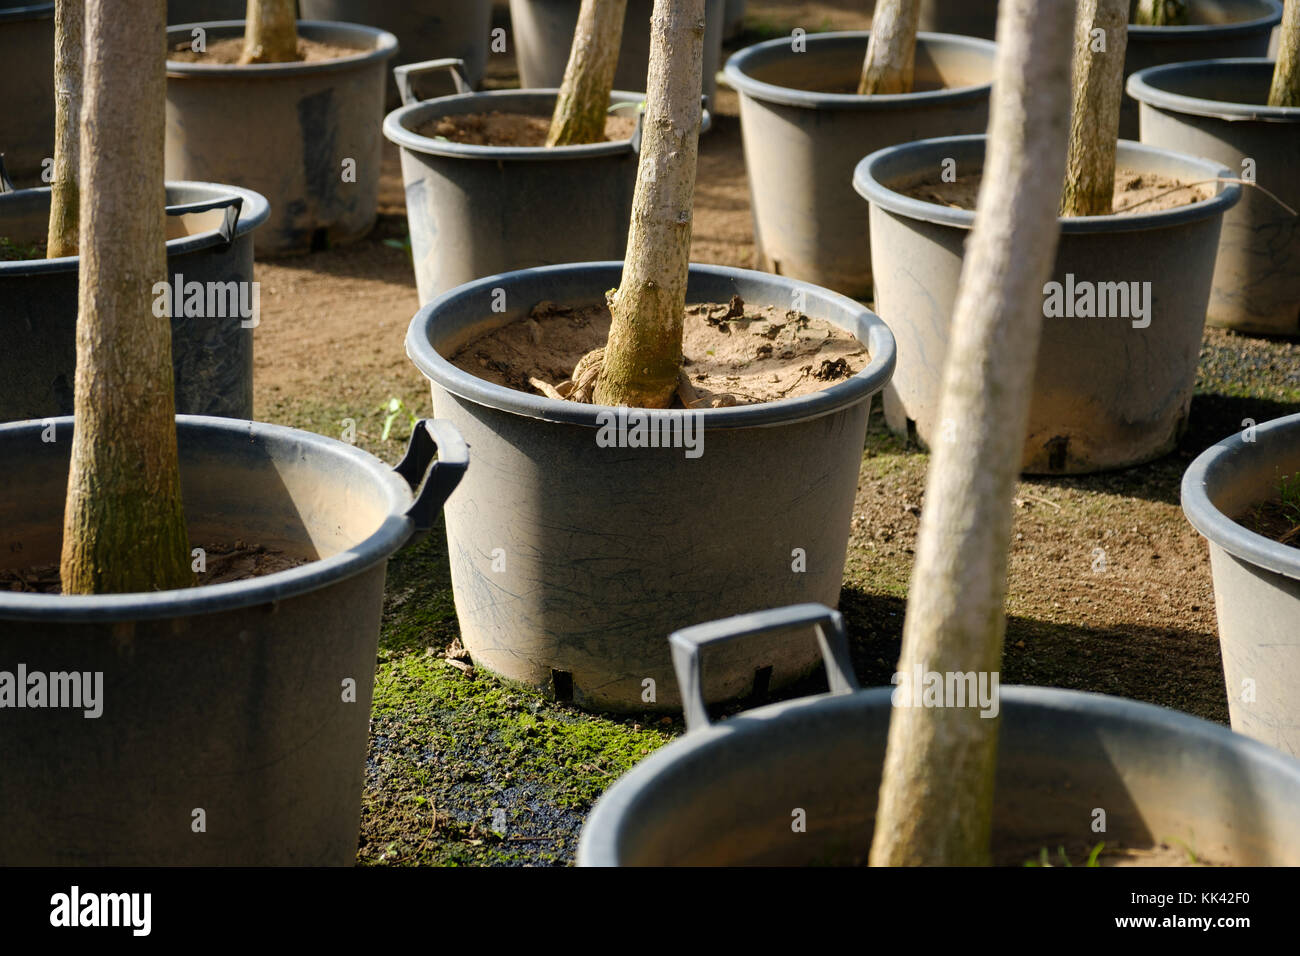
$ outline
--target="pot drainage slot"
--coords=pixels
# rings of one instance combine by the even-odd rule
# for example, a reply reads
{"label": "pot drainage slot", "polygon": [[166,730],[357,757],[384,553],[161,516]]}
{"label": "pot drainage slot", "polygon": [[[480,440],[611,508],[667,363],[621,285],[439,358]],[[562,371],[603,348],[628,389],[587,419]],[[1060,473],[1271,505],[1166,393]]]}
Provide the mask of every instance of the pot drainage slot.
{"label": "pot drainage slot", "polygon": [[552,680],[553,694],[555,701],[569,702],[573,701],[573,684],[571,672],[552,669],[551,674]]}
{"label": "pot drainage slot", "polygon": [[1069,438],[1065,436],[1058,436],[1049,440],[1045,445],[1048,452],[1048,470],[1055,472],[1064,471],[1066,464]]}
{"label": "pot drainage slot", "polygon": [[319,252],[328,250],[330,245],[329,240],[329,232],[328,228],[323,227],[317,229],[312,233],[311,244],[311,252]]}
{"label": "pot drainage slot", "polygon": [[770,684],[773,670],[773,666],[766,666],[755,669],[753,685],[752,697],[756,700],[765,698],[768,694]]}

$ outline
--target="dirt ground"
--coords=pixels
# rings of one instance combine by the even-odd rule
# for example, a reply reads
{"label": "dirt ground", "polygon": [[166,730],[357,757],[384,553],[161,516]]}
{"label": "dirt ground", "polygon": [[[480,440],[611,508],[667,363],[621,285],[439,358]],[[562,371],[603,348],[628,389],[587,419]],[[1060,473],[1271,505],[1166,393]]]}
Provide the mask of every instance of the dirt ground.
{"label": "dirt ground", "polygon": [[[1103,476],[1024,480],[1019,489],[1010,573],[1004,682],[1076,688],[1146,700],[1226,723],[1227,712],[1206,546],[1180,514],[1177,483],[1192,456],[1252,418],[1258,422],[1300,410],[1300,346],[1209,331],[1206,336],[1190,431],[1175,453],[1151,465]],[[571,861],[581,820],[600,791],[629,766],[680,731],[681,722],[591,717],[471,671],[459,652],[443,538],[437,533],[391,563],[359,859],[363,863],[562,864]],[[396,149],[385,153],[380,220],[372,235],[357,244],[296,259],[258,262],[264,305],[256,345],[256,416],[337,436],[350,418],[356,423],[358,443],[393,463],[401,456],[410,414],[429,414],[427,385],[404,355],[403,337],[418,304],[410,261]],[[926,455],[887,433],[877,404],[865,448],[841,604],[851,630],[856,667],[865,684],[888,684],[899,649],[904,600],[923,497]],[[735,94],[720,87],[713,130],[701,142],[693,253],[697,261],[751,267],[753,240]],[[809,30],[866,26],[859,2],[751,3],[743,45],[800,25]],[[511,58],[497,55],[489,65],[489,87],[513,85]],[[401,401],[389,439],[381,439],[389,402]]]}

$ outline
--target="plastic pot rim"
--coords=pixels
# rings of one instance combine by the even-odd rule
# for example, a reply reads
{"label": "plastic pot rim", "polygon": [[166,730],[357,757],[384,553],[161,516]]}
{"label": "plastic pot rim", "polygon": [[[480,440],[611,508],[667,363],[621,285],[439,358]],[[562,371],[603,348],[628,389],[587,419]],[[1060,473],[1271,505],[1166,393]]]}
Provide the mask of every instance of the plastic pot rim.
{"label": "plastic pot rim", "polygon": [[[886,186],[875,174],[876,168],[885,162],[910,153],[922,155],[932,153],[942,159],[945,149],[986,142],[986,133],[925,139],[880,149],[860,160],[854,170],[853,185],[858,194],[871,203],[887,211],[906,218],[969,230],[975,225],[974,210],[958,209],[906,196]],[[1167,228],[1203,220],[1224,213],[1240,199],[1242,188],[1238,183],[1220,183],[1220,190],[1212,197],[1193,204],[1142,214],[1059,217],[1061,235],[1135,232]],[[1119,140],[1119,154],[1132,156],[1136,154],[1171,159],[1204,170],[1206,180],[1232,178],[1232,172],[1216,162],[1129,140]]]}
{"label": "plastic pot rim", "polygon": [[[270,206],[265,197],[251,189],[225,184],[178,180],[167,180],[165,188],[200,188],[237,195],[244,200],[236,227],[235,239],[242,237],[261,225],[269,218]],[[0,278],[21,275],[44,274],[74,270],[79,267],[80,255],[47,259],[21,260],[0,262]],[[168,256],[192,253],[220,244],[224,241],[218,229],[212,229],[192,235],[166,240],[166,251]],[[52,187],[38,187],[9,194],[42,192],[49,193]]]}
{"label": "plastic pot rim", "polygon": [[[431,345],[431,334],[440,310],[456,301],[471,297],[488,302],[492,288],[510,285],[516,276],[529,275],[542,278],[567,272],[585,272],[591,275],[592,302],[598,301],[602,291],[617,286],[624,262],[612,260],[600,262],[563,264],[513,271],[479,279],[452,289],[423,306],[412,319],[405,342],[407,356],[429,380],[455,396],[490,408],[529,418],[598,429],[621,410],[611,406],[581,404],[518,391],[486,381],[453,365]],[[727,266],[690,264],[690,274],[725,279],[742,278],[781,283],[806,292],[809,299],[838,304],[856,314],[868,327],[866,346],[871,360],[866,367],[848,380],[810,394],[752,405],[691,410],[707,428],[743,428],[792,424],[834,413],[865,400],[887,384],[895,366],[895,345],[892,333],[877,315],[858,302],[837,293],[796,279]],[[622,409],[639,412],[653,422],[682,416],[685,409]]]}
{"label": "plastic pot rim", "polygon": [[23,6],[0,8],[0,23],[40,19],[53,18],[55,11],[55,2],[35,3]]}
{"label": "plastic pot rim", "polygon": [[1127,25],[1130,39],[1136,36],[1148,42],[1174,42],[1221,37],[1270,29],[1280,23],[1283,9],[1282,0],[1260,0],[1261,4],[1271,8],[1271,12],[1251,19],[1219,24],[1200,24],[1175,26]]}
{"label": "plastic pot rim", "polygon": [[[206,416],[177,415],[177,431],[225,432],[230,440],[293,442],[347,467],[364,471],[384,493],[389,514],[374,532],[348,550],[292,568],[248,580],[153,592],[103,595],[54,595],[0,591],[0,621],[26,620],[47,623],[77,623],[150,620],[187,617],[254,606],[300,596],[356,576],[388,558],[412,536],[415,522],[404,514],[414,497],[404,480],[386,464],[359,448],[321,435],[267,423]],[[71,441],[74,418],[66,416],[40,421],[0,423],[0,440],[28,431],[30,442],[40,445],[40,432],[53,422],[57,441]]]}
{"label": "plastic pot rim", "polygon": [[1272,68],[1275,61],[1265,58],[1228,58],[1191,61],[1150,67],[1132,74],[1127,80],[1126,91],[1131,98],[1152,107],[1177,113],[1218,119],[1229,122],[1252,121],[1279,123],[1300,123],[1300,107],[1271,107],[1265,104],[1252,104],[1196,97],[1169,91],[1158,85],[1163,81],[1174,79],[1184,74],[1200,71],[1210,66],[1246,69],[1264,67]]}
{"label": "plastic pot rim", "polygon": [[[1180,487],[1181,505],[1188,522],[1204,537],[1238,559],[1292,579],[1300,580],[1300,548],[1289,546],[1250,530],[1219,510],[1212,500],[1207,489],[1217,468],[1228,466],[1236,456],[1252,450],[1249,444],[1243,441],[1241,433],[1235,433],[1202,452],[1192,463],[1184,474]],[[1300,413],[1268,421],[1255,427],[1255,444],[1272,437],[1280,443],[1300,440]]]}
{"label": "plastic pot rim", "polygon": [[[830,109],[863,111],[901,109],[944,102],[988,98],[993,82],[952,88],[899,94],[859,95],[855,93],[826,93],[796,89],[755,79],[744,71],[750,61],[778,48],[790,49],[791,37],[780,37],[743,48],[729,57],[723,70],[727,84],[738,93],[763,102],[810,109]],[[997,45],[991,40],[953,34],[921,32],[917,36],[922,45],[950,46],[993,54]],[[806,52],[791,56],[812,56],[817,46],[853,41],[861,43],[864,55],[870,31],[835,31],[805,35]]]}
{"label": "plastic pot rim", "polygon": [[[299,35],[312,40],[311,33],[318,30],[349,31],[356,39],[368,38],[371,43],[370,49],[359,49],[354,55],[322,61],[255,64],[211,64],[166,60],[166,74],[168,78],[211,78],[230,79],[250,77],[291,76],[349,70],[390,59],[398,53],[398,40],[392,33],[371,26],[333,21],[297,20]],[[166,26],[166,39],[169,49],[173,43],[186,38],[194,28],[202,28],[210,34],[214,32],[243,36],[246,20],[203,21]],[[226,36],[209,36],[208,41],[231,38]]]}
{"label": "plastic pot rim", "polygon": [[[866,701],[871,705],[888,709],[893,687],[873,687],[846,694],[825,693],[766,705],[688,732],[638,763],[599,798],[581,830],[576,862],[580,866],[620,866],[618,842],[641,797],[652,790],[654,780],[674,767],[679,761],[735,735],[763,736],[769,727],[802,710],[812,708],[842,712],[847,723],[853,719]],[[1139,701],[1099,693],[1026,685],[1001,685],[1001,701],[1041,711],[1053,711],[1071,716],[1083,725],[1103,718],[1155,726],[1196,739],[1201,746],[1218,745],[1243,753],[1267,769],[1292,778],[1300,787],[1300,763],[1278,750],[1224,727],[1179,711]]]}

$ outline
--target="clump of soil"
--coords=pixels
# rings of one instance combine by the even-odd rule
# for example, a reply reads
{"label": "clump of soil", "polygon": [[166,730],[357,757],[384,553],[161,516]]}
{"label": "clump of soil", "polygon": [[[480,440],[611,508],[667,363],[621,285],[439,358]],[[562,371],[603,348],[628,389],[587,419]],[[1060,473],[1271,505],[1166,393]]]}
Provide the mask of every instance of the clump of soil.
{"label": "clump of soil", "polygon": [[[415,130],[420,135],[432,138],[440,138],[467,145],[507,147],[545,147],[552,117],[510,112],[492,111],[446,116],[422,125]],[[630,140],[636,128],[635,116],[626,112],[606,114],[605,139],[612,142]]]}
{"label": "clump of soil", "polygon": [[1272,499],[1259,505],[1235,520],[1248,529],[1280,543],[1300,548],[1300,503],[1285,501],[1281,499]]}
{"label": "clump of soil", "polygon": [[[735,295],[728,303],[689,304],[685,311],[684,340],[684,369],[696,394],[691,407],[700,408],[756,404],[815,392],[860,372],[868,362],[867,350],[854,336],[828,322],[774,306],[750,307]],[[457,351],[450,359],[455,366],[492,383],[522,391],[537,391],[530,379],[556,384],[568,379],[582,356],[605,345],[612,320],[606,304],[564,309],[551,302],[541,302],[533,308],[529,316],[480,337]]]}
{"label": "clump of soil", "polygon": [[[1188,183],[1168,177],[1122,169],[1116,169],[1112,214],[1118,215],[1127,213],[1142,214],[1181,207],[1212,198],[1211,185]],[[909,197],[954,208],[972,211],[976,208],[976,201],[982,174],[959,176],[952,182],[936,182],[928,180],[898,190]]]}
{"label": "clump of soil", "polygon": [[42,239],[32,242],[15,241],[6,237],[0,237],[0,261],[26,261],[46,258],[47,248],[47,239]]}
{"label": "clump of soil", "polygon": [[[192,41],[185,41],[170,48],[167,54],[167,60],[192,63],[207,63],[217,65],[238,65],[242,55],[244,40],[241,36],[211,41],[207,44],[205,53],[192,50]],[[353,47],[330,44],[299,37],[297,62],[313,63],[346,58],[361,55],[370,51]]]}
{"label": "clump of soil", "polygon": [[[248,544],[240,540],[231,545],[215,544],[205,547],[206,570],[196,575],[198,587],[253,579],[307,564],[309,560],[256,544]],[[62,594],[59,564],[49,564],[20,569],[0,569],[0,591],[52,594]]]}

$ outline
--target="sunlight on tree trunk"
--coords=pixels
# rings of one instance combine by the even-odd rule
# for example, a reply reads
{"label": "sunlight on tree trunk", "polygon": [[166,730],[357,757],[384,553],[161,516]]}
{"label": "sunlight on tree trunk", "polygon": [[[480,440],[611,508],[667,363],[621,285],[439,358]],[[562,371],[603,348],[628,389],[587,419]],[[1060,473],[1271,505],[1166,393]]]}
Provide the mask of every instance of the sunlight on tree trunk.
{"label": "sunlight on tree trunk", "polygon": [[1190,24],[1186,0],[1138,0],[1134,11],[1132,21],[1135,25],[1150,26],[1182,26]]}
{"label": "sunlight on tree trunk", "polygon": [[80,111],[82,95],[84,0],[58,0],[55,9],[55,146],[51,185],[51,203],[47,237],[47,258],[77,255],[80,198],[78,180]]}
{"label": "sunlight on tree trunk", "polygon": [[239,62],[244,64],[290,62],[299,60],[295,0],[248,0],[243,52]]}
{"label": "sunlight on tree trunk", "polygon": [[[964,264],[943,378],[939,419],[952,422],[955,441],[938,443],[932,450],[904,630],[899,674],[942,672],[998,673],[1005,622],[1003,608],[1014,489],[1023,453],[1032,381],[1042,321],[1042,288],[1052,268],[1059,231],[1058,205],[1066,154],[1072,4],[1041,4],[1034,0],[1001,0],[988,143],[974,226]],[[980,716],[979,707],[900,707],[893,708],[870,863],[874,865],[977,865],[989,862],[998,720]]]}
{"label": "sunlight on tree trunk", "polygon": [[1123,89],[1123,73],[1127,39],[1128,0],[1080,0],[1074,35],[1073,84],[1069,150],[1066,177],[1060,208],[1062,217],[1108,215],[1113,209],[1116,154]]}
{"label": "sunlight on tree trunk", "polygon": [[588,144],[602,141],[619,53],[627,0],[582,0],[574,38],[547,140],[547,146]]}
{"label": "sunlight on tree trunk", "polygon": [[1285,0],[1283,18],[1281,25],[1280,42],[1275,69],[1271,84],[1268,103],[1269,107],[1300,107],[1300,0]]}
{"label": "sunlight on tree trunk", "polygon": [[857,93],[861,95],[910,93],[913,89],[914,67],[920,0],[879,0],[872,15],[870,38]]}
{"label": "sunlight on tree trunk", "polygon": [[147,592],[193,584],[180,492],[169,318],[154,314],[154,284],[166,281],[163,160],[165,75],[165,0],[87,0],[81,176],[87,211],[81,222],[75,399],[75,428],[65,510],[61,570],[64,593]]}

